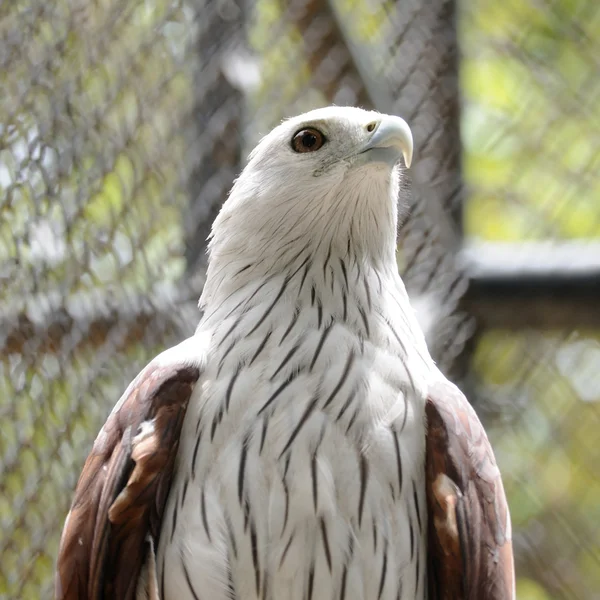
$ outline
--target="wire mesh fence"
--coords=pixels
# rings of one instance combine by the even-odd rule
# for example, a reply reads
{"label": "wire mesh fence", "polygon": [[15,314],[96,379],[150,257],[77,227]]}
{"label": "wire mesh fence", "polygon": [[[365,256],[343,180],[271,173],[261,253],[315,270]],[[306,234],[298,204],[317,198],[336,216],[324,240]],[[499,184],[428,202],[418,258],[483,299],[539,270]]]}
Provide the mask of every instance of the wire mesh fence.
{"label": "wire mesh fence", "polygon": [[520,599],[600,598],[600,471],[598,463],[600,335],[584,328],[558,329],[549,316],[543,330],[482,330],[460,303],[470,280],[460,251],[466,240],[510,241],[596,238],[600,232],[600,102],[600,10],[593,1],[466,2],[457,6],[452,1],[260,0],[254,3],[230,0],[15,0],[0,4],[0,332],[0,597],[12,598],[50,597],[57,542],[80,468],[100,425],[128,382],[153,355],[191,333],[199,318],[195,306],[202,284],[204,238],[246,154],[260,136],[283,117],[328,103],[355,104],[403,115],[412,126],[417,151],[400,236],[399,262],[434,354],[444,371],[460,370],[471,381],[472,399],[487,424],[503,470],[513,514]]}

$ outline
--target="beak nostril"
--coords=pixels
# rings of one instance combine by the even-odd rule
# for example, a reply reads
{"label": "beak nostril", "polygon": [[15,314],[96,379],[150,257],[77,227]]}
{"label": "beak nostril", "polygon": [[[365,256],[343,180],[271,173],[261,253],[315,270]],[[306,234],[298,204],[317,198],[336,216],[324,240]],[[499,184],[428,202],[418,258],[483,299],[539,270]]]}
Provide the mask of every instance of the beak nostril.
{"label": "beak nostril", "polygon": [[372,132],[376,129],[377,125],[377,122],[373,121],[374,122],[370,122],[366,127],[366,128],[368,132]]}

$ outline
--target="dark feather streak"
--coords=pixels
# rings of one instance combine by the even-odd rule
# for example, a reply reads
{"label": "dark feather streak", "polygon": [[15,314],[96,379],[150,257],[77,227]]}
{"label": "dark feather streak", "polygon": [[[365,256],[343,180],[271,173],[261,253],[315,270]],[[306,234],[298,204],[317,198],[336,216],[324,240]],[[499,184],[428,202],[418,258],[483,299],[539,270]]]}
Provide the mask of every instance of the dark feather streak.
{"label": "dark feather streak", "polygon": [[287,387],[291,384],[294,379],[298,376],[299,372],[295,371],[296,372],[291,373],[289,377],[275,390],[269,398],[263,405],[258,412],[259,415],[263,413]]}
{"label": "dark feather streak", "polygon": [[294,538],[295,533],[295,529],[290,535],[290,537],[285,547],[280,560],[279,567],[280,568],[281,568]]}
{"label": "dark feather streak", "polygon": [[263,449],[266,438],[267,431],[268,425],[268,418],[266,414],[263,418],[263,420],[261,434],[259,450],[259,455],[262,454]]}
{"label": "dark feather streak", "polygon": [[323,318],[323,308],[321,300],[317,300],[317,325],[318,329],[321,329]]}
{"label": "dark feather streak", "polygon": [[334,389],[323,406],[324,410],[333,400],[340,390],[348,378],[351,369],[354,361],[355,357],[354,351],[350,351],[340,378]]}
{"label": "dark feather streak", "polygon": [[318,497],[318,488],[317,465],[317,457],[315,452],[311,459],[311,471],[312,489],[313,503],[315,512],[317,511]]}
{"label": "dark feather streak", "polygon": [[345,600],[346,594],[347,576],[348,568],[346,564],[344,564],[340,589],[340,600]]}
{"label": "dark feather streak", "polygon": [[397,467],[398,486],[399,496],[402,492],[403,478],[403,472],[399,441],[397,432],[392,429],[391,432],[394,440],[395,452]]}
{"label": "dark feather streak", "polygon": [[387,538],[384,543],[383,559],[381,576],[380,581],[378,595],[378,600],[380,600],[384,589],[386,577],[387,570],[388,550],[388,543]]}
{"label": "dark feather streak", "polygon": [[300,312],[298,308],[295,309],[292,319],[289,325],[283,335],[279,343],[279,345],[281,345],[293,328],[297,321],[299,316]]}
{"label": "dark feather streak", "polygon": [[357,406],[351,418],[350,419],[346,428],[346,434],[348,434],[355,422],[358,416],[360,410],[360,406]]}
{"label": "dark feather streak", "polygon": [[238,554],[237,549],[237,544],[234,533],[232,524],[230,519],[228,515],[226,515],[226,523],[228,531],[230,541],[231,549],[233,553],[234,558],[237,559]]}
{"label": "dark feather streak", "polygon": [[250,517],[250,507],[249,503],[247,499],[245,499],[243,503],[244,525],[244,533],[248,532],[247,531]]}
{"label": "dark feather streak", "polygon": [[373,532],[373,551],[375,555],[377,552],[377,540],[378,542],[377,526],[375,517],[373,517],[372,524],[373,529],[372,534]]}
{"label": "dark feather streak", "polygon": [[252,265],[250,264],[248,264],[236,272],[235,276],[237,276],[249,269]]}
{"label": "dark feather streak", "polygon": [[340,420],[349,407],[356,396],[357,392],[357,388],[354,388],[350,393],[347,399],[342,407],[339,412],[336,418],[336,422]]}
{"label": "dark feather streak", "polygon": [[174,503],[171,528],[172,527],[171,531],[170,542],[172,543],[173,541],[177,523],[178,508],[178,504]]}
{"label": "dark feather streak", "polygon": [[347,269],[344,261],[341,257],[340,259],[340,263],[344,280],[346,290],[347,288],[348,290],[348,282]]}
{"label": "dark feather streak", "polygon": [[285,477],[284,477],[282,481],[283,486],[284,490],[285,500],[284,517],[282,529],[282,536],[285,531],[287,525],[289,513],[289,489]]}
{"label": "dark feather streak", "polygon": [[334,323],[335,322],[331,321],[328,326],[324,328],[318,343],[314,354],[310,364],[309,371],[311,371],[314,367],[326,340],[333,327]]}
{"label": "dark feather streak", "polygon": [[245,315],[245,313],[241,312],[237,317],[234,322],[219,343],[217,347],[217,348],[221,348],[222,346],[229,337],[235,330],[239,325],[242,319]]}
{"label": "dark feather streak", "polygon": [[221,422],[224,414],[224,407],[221,407],[217,414],[215,415],[211,428],[211,432],[210,437],[211,443],[214,439],[215,434],[218,426]]}
{"label": "dark feather streak", "polygon": [[202,438],[202,432],[201,430],[197,432],[197,436],[195,444],[194,449],[191,467],[191,474],[193,479],[195,479],[196,467],[199,450],[200,443]]}
{"label": "dark feather streak", "polygon": [[255,361],[264,349],[269,339],[272,334],[272,330],[269,330],[261,342],[253,356],[247,366],[251,366]]}
{"label": "dark feather streak", "polygon": [[247,335],[248,336],[252,335],[264,322],[282,297],[289,282],[289,278],[286,277],[279,291],[275,297],[272,302],[263,314],[259,320],[250,331]]}
{"label": "dark feather streak", "polygon": [[281,458],[290,447],[293,442],[296,438],[302,428],[305,424],[318,403],[319,397],[317,394],[311,400],[307,406],[298,423],[294,429],[287,442],[284,447],[279,456]]}
{"label": "dark feather streak", "polygon": [[330,242],[327,255],[325,261],[323,265],[323,276],[325,280],[326,278],[326,273],[328,264],[331,256],[332,250],[332,242]]}
{"label": "dark feather streak", "polygon": [[324,517],[320,517],[320,525],[323,544],[324,548],[325,556],[328,567],[330,574],[332,571],[332,564],[331,555],[328,537],[327,528]]}
{"label": "dark feather streak", "polygon": [[298,291],[298,296],[300,296],[302,290],[309,271],[313,263],[307,262],[303,274]]}
{"label": "dark feather streak", "polygon": [[209,542],[211,542],[211,536],[208,522],[206,506],[205,490],[203,486],[201,494],[201,513],[203,525]]}
{"label": "dark feather streak", "polygon": [[226,391],[225,410],[228,411],[230,406],[230,403],[234,385],[239,375],[241,369],[241,365],[238,365],[232,377],[231,378]]}
{"label": "dark feather streak", "polygon": [[358,520],[359,528],[361,527],[364,508],[364,504],[369,472],[369,467],[367,459],[364,454],[361,453],[359,459],[359,468],[360,488],[359,497],[358,516]]}
{"label": "dark feather streak", "polygon": [[420,511],[416,486],[415,480],[412,481],[413,493],[413,497],[417,519],[420,534],[422,531],[422,525]]}
{"label": "dark feather streak", "polygon": [[365,330],[366,337],[369,338],[370,336],[370,329],[367,316],[365,311],[363,307],[359,305],[359,312],[361,316]]}
{"label": "dark feather streak", "polygon": [[217,378],[221,373],[227,357],[231,352],[236,345],[236,340],[233,340],[226,350],[223,354],[220,360],[218,369],[217,374]]}
{"label": "dark feather streak", "polygon": [[188,489],[189,483],[189,479],[190,478],[186,477],[184,482],[183,491],[181,496],[181,500],[180,505],[183,508],[185,501]]}
{"label": "dark feather streak", "polygon": [[363,276],[363,282],[367,301],[367,305],[370,312],[372,309],[372,302],[369,285],[366,276]]}
{"label": "dark feather streak", "polygon": [[270,378],[270,381],[274,381],[276,377],[279,373],[291,359],[298,350],[300,348],[301,342],[293,346],[283,359],[275,371]]}
{"label": "dark feather streak", "polygon": [[242,502],[244,493],[245,469],[248,449],[248,435],[246,435],[242,443],[238,473],[238,499],[241,506]]}
{"label": "dark feather streak", "polygon": [[312,563],[310,567],[309,574],[308,583],[308,587],[307,600],[312,600],[313,591],[314,587],[314,563]]}
{"label": "dark feather streak", "polygon": [[195,600],[200,600],[200,599],[194,588],[192,584],[191,578],[186,564],[184,558],[182,550],[180,556],[181,563],[186,583],[194,599]]}
{"label": "dark feather streak", "polygon": [[254,522],[251,522],[250,525],[251,549],[253,565],[254,566],[255,576],[256,594],[258,595],[260,591],[260,580],[261,582],[259,559],[258,554],[258,550],[257,537],[256,530]]}
{"label": "dark feather streak", "polygon": [[[289,279],[293,278],[301,269],[307,265],[311,257],[310,255],[307,255],[300,265],[293,271],[289,277]],[[289,261],[284,270],[287,270],[296,260],[302,253],[306,251],[306,247],[304,247]]]}

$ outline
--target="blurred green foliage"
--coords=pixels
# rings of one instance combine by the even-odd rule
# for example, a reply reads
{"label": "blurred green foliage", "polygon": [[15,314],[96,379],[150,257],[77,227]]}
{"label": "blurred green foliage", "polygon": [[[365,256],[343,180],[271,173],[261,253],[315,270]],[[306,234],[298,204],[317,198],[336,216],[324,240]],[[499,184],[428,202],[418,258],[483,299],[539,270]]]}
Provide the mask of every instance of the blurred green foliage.
{"label": "blurred green foliage", "polygon": [[[588,238],[600,236],[600,62],[600,6],[591,0],[557,0],[552,2],[467,0],[461,3],[460,38],[463,54],[461,65],[461,88],[463,95],[462,135],[467,196],[465,208],[465,231],[470,237],[498,241]],[[518,597],[522,600],[550,600],[600,597],[600,478],[598,444],[600,428],[600,335],[596,332],[526,332],[488,331],[482,335],[475,353],[473,368],[483,398],[480,402],[504,477],[519,545],[517,549]]]}
{"label": "blurred green foliage", "polygon": [[[133,291],[150,294],[155,285],[178,279],[184,270],[181,214],[187,202],[185,181],[191,166],[185,129],[196,91],[190,45],[199,18],[194,3],[181,0],[15,0],[0,7],[0,44],[4,53],[0,79],[0,305],[13,308],[32,296],[70,297],[100,289],[125,295]],[[594,0],[519,1],[463,0],[459,20],[462,61],[464,175],[468,190],[464,223],[469,236],[493,240],[585,238],[600,235],[600,10]],[[595,331],[565,338],[558,334],[485,332],[475,353],[474,370],[487,397],[500,399],[484,407],[484,415],[503,471],[516,530],[525,546],[518,548],[518,597],[522,600],[585,598],[600,589],[600,494],[598,436],[600,426],[599,337]],[[57,542],[82,459],[106,414],[134,372],[175,338],[172,330],[135,344],[110,340],[99,345],[83,342],[84,332],[52,352],[30,343],[26,354],[0,353],[0,415],[7,424],[0,439],[1,492],[0,497],[0,598],[49,598]],[[321,91],[313,88],[300,32],[289,21],[284,0],[257,0],[248,37],[260,60],[261,84],[248,100],[254,132],[264,132],[281,117],[323,103]],[[335,1],[358,41],[377,48],[389,30],[388,14],[394,2]],[[388,55],[373,56],[377,69]]]}
{"label": "blurred green foliage", "polygon": [[[124,305],[131,294],[150,295],[154,288],[179,279],[184,270],[183,212],[187,206],[187,178],[191,164],[187,157],[186,121],[192,108],[194,64],[188,51],[194,29],[193,14],[180,0],[144,0],[15,0],[0,6],[0,255],[0,303],[3,319],[22,314],[34,321],[61,308],[78,311],[94,305],[96,294],[119,299]],[[138,331],[135,343],[126,337],[132,322],[122,322],[103,339],[83,324],[60,339],[60,346],[46,345],[43,327],[29,340],[6,339],[4,330],[0,335],[0,403],[3,430],[0,441],[0,598],[51,598],[55,551],[77,477],[91,441],[126,384],[146,362],[180,336],[172,329],[164,331],[155,323],[148,332]]]}
{"label": "blurred green foliage", "polygon": [[92,340],[82,341],[68,358],[40,351],[31,357],[5,356],[0,362],[0,413],[5,424],[0,441],[2,475],[0,501],[0,597],[10,599],[52,598],[55,558],[63,523],[71,501],[71,493],[92,440],[106,418],[107,413],[123,391],[123,381],[129,380],[150,360],[165,347],[162,338],[152,345],[140,340],[132,344],[119,344],[112,341],[100,346]]}
{"label": "blurred green foliage", "polygon": [[464,57],[461,64],[461,87],[464,99],[462,131],[464,154],[464,175],[468,190],[465,218],[466,233],[473,237],[503,241],[586,238],[600,236],[600,101],[600,10],[594,0],[556,0],[551,2],[475,0],[461,2],[460,39]]}
{"label": "blurred green foliage", "polygon": [[600,547],[599,540],[600,504],[599,447],[600,417],[600,333],[583,331],[566,335],[558,332],[526,331],[518,334],[504,331],[486,331],[478,344],[473,361],[473,370],[480,384],[480,406],[503,474],[512,514],[513,528],[521,545],[517,546],[518,574],[523,580],[519,596],[521,600],[554,600],[560,598],[593,598],[590,592],[600,592]]}
{"label": "blurred green foliage", "polygon": [[0,69],[0,86],[4,94],[0,110],[0,259],[5,266],[0,301],[11,303],[25,293],[49,293],[58,288],[71,294],[117,283],[120,291],[148,291],[155,281],[175,280],[183,271],[181,217],[186,200],[185,177],[185,142],[181,126],[193,101],[190,65],[177,60],[178,48],[190,34],[182,7],[169,0],[89,3],[61,0],[46,5],[28,0],[4,7],[2,44],[7,54],[7,68]]}

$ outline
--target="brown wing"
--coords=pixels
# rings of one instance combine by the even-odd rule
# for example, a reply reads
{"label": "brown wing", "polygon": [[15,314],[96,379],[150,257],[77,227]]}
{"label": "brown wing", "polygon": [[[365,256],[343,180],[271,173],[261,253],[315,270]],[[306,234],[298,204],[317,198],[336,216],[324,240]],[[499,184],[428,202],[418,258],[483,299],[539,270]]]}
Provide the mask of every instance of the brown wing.
{"label": "brown wing", "polygon": [[501,478],[490,443],[477,416],[462,393],[450,382],[439,382],[430,391],[426,407],[428,429],[426,447],[427,498],[429,515],[429,551],[428,560],[429,600],[513,600],[515,579],[512,548],[510,516]]}
{"label": "brown wing", "polygon": [[200,373],[199,364],[179,359],[168,361],[169,351],[148,365],[131,384],[108,418],[96,440],[81,473],[70,512],[66,520],[59,549],[55,592],[57,600],[97,600],[101,598],[128,600],[133,598],[141,568],[148,551],[148,537],[157,542],[163,512],[169,489],[183,421],[191,393]]}

